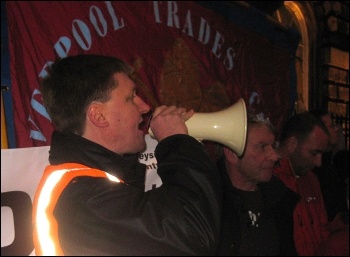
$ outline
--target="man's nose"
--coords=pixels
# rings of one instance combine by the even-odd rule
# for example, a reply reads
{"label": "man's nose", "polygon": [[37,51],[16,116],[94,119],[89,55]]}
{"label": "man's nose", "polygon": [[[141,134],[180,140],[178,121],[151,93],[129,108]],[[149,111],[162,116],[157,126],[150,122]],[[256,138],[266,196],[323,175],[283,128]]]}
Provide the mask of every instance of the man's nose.
{"label": "man's nose", "polygon": [[322,154],[320,153],[321,154],[317,154],[314,160],[314,165],[318,167],[320,167],[322,164]]}
{"label": "man's nose", "polygon": [[151,107],[144,101],[143,100],[142,98],[138,97],[137,101],[137,105],[139,106],[140,111],[142,114],[147,113],[150,111]]}
{"label": "man's nose", "polygon": [[273,148],[275,147],[270,146],[268,152],[269,150],[268,156],[269,154],[269,159],[275,162],[277,162],[279,158],[275,149]]}

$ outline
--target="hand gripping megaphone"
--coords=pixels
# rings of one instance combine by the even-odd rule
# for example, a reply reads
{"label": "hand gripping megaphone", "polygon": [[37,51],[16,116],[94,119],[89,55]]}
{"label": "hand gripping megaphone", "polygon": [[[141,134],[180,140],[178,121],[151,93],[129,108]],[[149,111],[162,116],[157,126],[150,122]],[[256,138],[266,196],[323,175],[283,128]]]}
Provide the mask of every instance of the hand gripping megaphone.
{"label": "hand gripping megaphone", "polygon": [[[185,122],[187,126],[189,135],[201,141],[206,140],[217,142],[226,146],[235,152],[240,157],[243,153],[245,148],[247,128],[247,113],[244,100],[241,97],[236,103],[225,109],[220,111],[208,113],[194,113],[192,117]],[[148,131],[151,137],[155,137],[150,127]]]}

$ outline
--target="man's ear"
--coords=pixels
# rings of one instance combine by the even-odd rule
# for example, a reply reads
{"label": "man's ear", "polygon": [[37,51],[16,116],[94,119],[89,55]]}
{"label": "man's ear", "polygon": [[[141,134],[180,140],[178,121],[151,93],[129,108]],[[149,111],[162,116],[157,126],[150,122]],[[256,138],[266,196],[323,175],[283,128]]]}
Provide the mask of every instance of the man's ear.
{"label": "man's ear", "polygon": [[226,160],[230,163],[236,163],[238,159],[238,158],[237,154],[228,148],[226,147],[224,147],[224,154],[226,158]]}
{"label": "man's ear", "polygon": [[100,127],[107,127],[109,124],[104,114],[104,107],[103,103],[98,102],[94,102],[90,104],[87,110],[87,116],[88,118],[95,126]]}

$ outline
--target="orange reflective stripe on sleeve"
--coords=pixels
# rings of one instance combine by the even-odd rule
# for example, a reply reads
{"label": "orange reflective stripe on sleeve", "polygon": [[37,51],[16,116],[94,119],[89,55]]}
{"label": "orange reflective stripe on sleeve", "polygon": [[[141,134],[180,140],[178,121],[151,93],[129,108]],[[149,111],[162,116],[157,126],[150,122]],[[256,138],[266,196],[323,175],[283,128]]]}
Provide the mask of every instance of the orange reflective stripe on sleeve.
{"label": "orange reflective stripe on sleeve", "polygon": [[47,167],[41,180],[34,198],[33,208],[34,238],[34,243],[36,255],[47,255],[51,256],[64,255],[58,238],[58,225],[53,213],[55,207],[59,197],[68,184],[76,177],[82,176],[97,177],[103,177],[115,182],[122,182],[116,177],[98,169],[93,169],[83,165],[75,163],[67,163],[69,164],[55,165],[57,166],[52,165]]}

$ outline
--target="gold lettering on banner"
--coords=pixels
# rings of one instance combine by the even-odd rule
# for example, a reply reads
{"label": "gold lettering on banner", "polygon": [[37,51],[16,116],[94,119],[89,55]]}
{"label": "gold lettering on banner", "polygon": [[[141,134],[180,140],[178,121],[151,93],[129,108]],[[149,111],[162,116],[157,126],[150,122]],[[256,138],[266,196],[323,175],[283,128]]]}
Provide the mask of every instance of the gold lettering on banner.
{"label": "gold lettering on banner", "polygon": [[202,112],[210,112],[220,110],[228,106],[230,102],[229,97],[223,84],[216,82],[203,89],[200,84],[200,73],[198,60],[194,57],[186,43],[180,38],[175,40],[172,48],[168,52],[165,57],[160,80],[159,94],[161,103],[167,105],[174,105]]}
{"label": "gold lettering on banner", "polygon": [[189,109],[199,110],[202,97],[202,91],[199,83],[200,75],[198,60],[194,57],[189,48],[181,38],[177,38],[172,47],[165,56],[160,81],[159,96],[162,104],[180,106]]}

